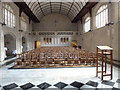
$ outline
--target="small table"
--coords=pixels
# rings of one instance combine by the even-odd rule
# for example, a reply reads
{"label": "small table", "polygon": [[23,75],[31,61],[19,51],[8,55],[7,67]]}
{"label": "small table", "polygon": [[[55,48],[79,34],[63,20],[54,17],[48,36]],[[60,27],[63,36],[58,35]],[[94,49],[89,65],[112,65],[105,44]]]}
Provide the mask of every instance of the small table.
{"label": "small table", "polygon": [[[96,63],[96,76],[98,76],[98,73],[101,73],[101,80],[103,80],[103,77],[106,76],[110,76],[112,81],[113,66],[112,68],[113,64],[112,62],[113,60],[113,55],[112,57],[113,50],[114,49],[108,46],[97,46],[96,49],[97,60]],[[107,60],[107,55],[111,56],[110,57],[110,69],[111,69],[109,74],[106,73],[107,69],[107,65],[106,60],[107,62],[106,58]],[[98,60],[99,62],[98,57],[100,53],[102,57],[102,61],[101,59],[102,63],[101,67],[103,69],[100,71],[98,71]],[[105,65],[104,66],[104,64],[105,64]]]}

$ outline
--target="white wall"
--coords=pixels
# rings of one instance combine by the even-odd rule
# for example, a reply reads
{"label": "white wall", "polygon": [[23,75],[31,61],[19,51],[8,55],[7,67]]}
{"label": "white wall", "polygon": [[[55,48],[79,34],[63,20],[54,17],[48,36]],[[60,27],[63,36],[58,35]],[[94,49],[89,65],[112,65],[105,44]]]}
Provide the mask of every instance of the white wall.
{"label": "white wall", "polygon": [[[33,49],[35,46],[35,41],[40,41],[41,42],[41,46],[71,46],[71,42],[72,40],[76,40],[76,34],[77,30],[76,32],[74,31],[33,31],[33,32],[31,36],[32,36],[33,44]],[[44,38],[51,38],[52,39],[52,43],[46,43],[44,42]],[[67,38],[70,40],[66,43],[61,43],[61,38]],[[56,33],[53,35],[39,35],[39,33]],[[65,33],[74,33],[71,35],[66,34],[60,35],[57,34],[62,32]],[[33,34],[34,32],[35,34],[34,36]]]}
{"label": "white wall", "polygon": [[34,23],[33,26],[33,30],[38,31],[77,31],[77,24],[75,23],[71,23],[70,19],[68,17],[61,14],[52,13],[54,14],[49,14],[45,16],[41,19],[40,23]]}
{"label": "white wall", "polygon": [[[113,58],[117,60],[120,59],[119,57],[118,59],[118,3],[117,3],[111,2],[113,3],[107,3],[109,7],[109,22],[114,22],[114,25],[110,26],[105,26],[97,29],[95,26],[95,15],[98,8],[103,4],[105,3],[99,3],[94,7],[93,7],[92,11],[91,24],[91,28],[93,31],[85,33],[83,31],[83,27],[82,29],[84,22],[83,22],[82,21],[82,25],[79,21],[78,26],[82,26],[78,29],[81,33],[82,31],[82,35],[80,35],[80,38],[82,38],[82,40],[78,42],[82,42],[82,48],[87,49],[87,50],[96,52],[96,46],[101,45],[107,45],[112,47],[113,49]],[[83,16],[83,21],[84,21],[84,17]]]}
{"label": "white wall", "polygon": [[[22,37],[24,36],[26,38],[27,42],[27,49],[29,50],[32,48],[29,46],[32,46],[31,43],[32,45],[31,41],[31,37],[30,39],[29,32],[31,31],[32,27],[32,21],[29,25],[29,20],[28,16],[26,16],[23,12],[22,14],[25,18],[27,22],[28,27],[26,31],[23,30],[23,32],[18,31],[20,30],[20,20],[19,13],[19,9],[14,3],[10,2],[9,3],[9,4],[12,8],[15,14],[16,18],[15,17],[16,21],[16,25],[15,28],[11,28],[4,25],[5,26],[1,26],[0,24],[0,43],[1,41],[0,46],[0,61],[3,61],[5,57],[3,56],[5,56],[4,53],[5,55],[4,48],[4,35],[9,34],[13,36],[16,41],[16,45],[15,43],[16,47],[17,53],[21,53],[22,51],[22,47],[21,49],[22,43]],[[0,18],[2,21],[2,2],[0,2],[1,6],[0,4],[0,10],[1,8],[0,13]]]}
{"label": "white wall", "polygon": [[[41,19],[40,23],[33,23],[33,33],[36,33],[36,35],[32,35],[33,39],[33,49],[35,45],[35,41],[39,40],[40,42],[41,40],[41,46],[71,46],[71,42],[72,40],[76,40],[77,36],[76,38],[76,33],[78,29],[77,24],[78,23],[71,23],[70,19],[66,16],[65,15],[53,13],[54,14],[49,14],[45,16]],[[52,41],[54,41],[50,44],[46,44],[43,42],[43,38],[52,38]],[[57,35],[57,32],[72,32],[75,34],[73,35]],[[47,32],[45,33],[50,32],[55,32],[55,35],[39,35],[39,32]],[[63,37],[67,38],[67,37],[69,38],[69,42],[67,43],[61,43],[60,40],[61,38],[65,38]]]}

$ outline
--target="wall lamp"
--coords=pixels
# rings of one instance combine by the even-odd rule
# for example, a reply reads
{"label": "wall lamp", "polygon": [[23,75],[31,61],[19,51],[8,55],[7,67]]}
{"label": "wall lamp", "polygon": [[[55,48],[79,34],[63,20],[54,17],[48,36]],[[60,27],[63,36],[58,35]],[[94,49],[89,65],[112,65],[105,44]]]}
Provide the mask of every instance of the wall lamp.
{"label": "wall lamp", "polygon": [[110,22],[106,24],[106,26],[110,26],[114,24],[114,22]]}

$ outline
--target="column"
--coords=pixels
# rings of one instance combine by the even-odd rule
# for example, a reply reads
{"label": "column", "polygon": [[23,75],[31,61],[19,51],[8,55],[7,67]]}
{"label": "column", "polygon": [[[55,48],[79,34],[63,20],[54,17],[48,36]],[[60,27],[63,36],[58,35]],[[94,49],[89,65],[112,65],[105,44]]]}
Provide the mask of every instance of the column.
{"label": "column", "polygon": [[4,43],[4,36],[1,24],[0,25],[0,61],[3,61],[5,57],[3,56],[5,56]]}
{"label": "column", "polygon": [[60,37],[58,37],[58,44],[60,44]]}
{"label": "column", "polygon": [[55,45],[57,42],[56,41],[56,37],[55,37],[54,41]]}
{"label": "column", "polygon": [[52,36],[52,46],[54,43],[54,38]]}
{"label": "column", "polygon": [[16,37],[16,47],[17,53],[22,53],[22,32],[18,32],[18,37]]}
{"label": "column", "polygon": [[[5,57],[4,58],[5,53],[4,50],[4,36],[2,28],[2,24],[0,24],[0,61],[3,61]],[[2,2],[0,2],[0,23],[4,22],[2,20]]]}
{"label": "column", "polygon": [[57,37],[57,44],[59,44],[59,37]]}

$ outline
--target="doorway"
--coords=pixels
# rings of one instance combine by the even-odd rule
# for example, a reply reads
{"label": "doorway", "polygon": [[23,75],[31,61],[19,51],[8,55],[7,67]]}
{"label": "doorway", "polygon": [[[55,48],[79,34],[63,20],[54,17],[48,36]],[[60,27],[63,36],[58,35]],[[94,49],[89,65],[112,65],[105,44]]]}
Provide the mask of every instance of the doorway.
{"label": "doorway", "polygon": [[35,49],[38,48],[42,47],[41,46],[41,42],[39,41],[35,41]]}
{"label": "doorway", "polygon": [[10,58],[15,56],[17,52],[16,49],[16,40],[11,34],[7,34],[5,35],[4,36],[4,44],[5,54],[5,58]]}

